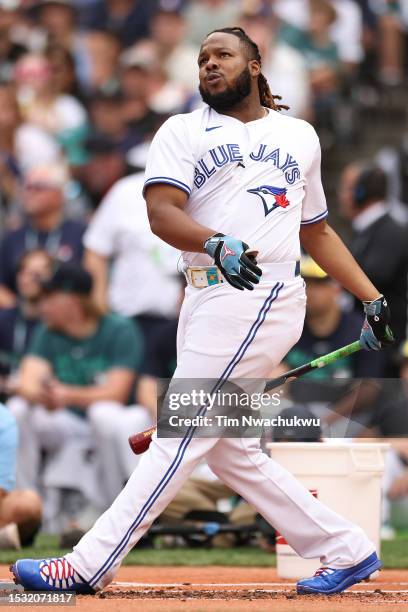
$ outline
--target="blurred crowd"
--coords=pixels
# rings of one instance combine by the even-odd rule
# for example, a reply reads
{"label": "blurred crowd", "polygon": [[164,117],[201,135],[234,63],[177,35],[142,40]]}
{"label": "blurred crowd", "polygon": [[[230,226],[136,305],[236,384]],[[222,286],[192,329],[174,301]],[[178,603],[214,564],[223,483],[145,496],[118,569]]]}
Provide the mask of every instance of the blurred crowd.
{"label": "blurred crowd", "polygon": [[[171,377],[175,367],[177,322],[185,280],[177,271],[179,253],[151,234],[142,193],[143,174],[149,143],[160,125],[171,115],[199,107],[197,55],[203,37],[215,28],[239,24],[258,44],[263,60],[262,69],[274,93],[281,95],[290,115],[311,121],[318,131],[324,153],[343,147],[349,152],[358,139],[361,111],[381,103],[383,93],[406,94],[407,0],[9,0],[0,0],[0,396],[6,407],[0,409],[0,543],[30,543],[42,521],[49,532],[83,531],[116,496],[138,461],[128,448],[127,437],[154,424],[156,417],[157,379]],[[346,226],[350,248],[363,269],[390,301],[397,344],[385,353],[357,355],[324,372],[324,377],[394,380],[391,394],[381,384],[347,388],[324,415],[326,428],[348,424],[347,436],[391,436],[408,435],[408,351],[407,332],[408,222],[408,141],[402,119],[400,147],[385,156],[374,150],[369,159],[350,159],[338,179],[336,200],[327,202]],[[286,358],[283,368],[293,368],[358,338],[362,320],[361,307],[307,257],[302,263],[308,298],[304,336]],[[215,511],[219,500],[233,495],[202,467],[167,512],[171,520],[199,509]],[[396,443],[387,489],[391,497],[408,498],[408,447]]]}

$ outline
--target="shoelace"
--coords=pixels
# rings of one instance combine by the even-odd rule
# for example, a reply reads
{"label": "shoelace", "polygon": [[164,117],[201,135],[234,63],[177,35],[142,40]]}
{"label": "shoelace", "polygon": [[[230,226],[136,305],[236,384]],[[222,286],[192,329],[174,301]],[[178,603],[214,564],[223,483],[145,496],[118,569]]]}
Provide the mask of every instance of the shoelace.
{"label": "shoelace", "polygon": [[329,575],[335,571],[333,568],[325,567],[321,567],[315,572],[314,576],[320,576],[320,575],[324,576]]}
{"label": "shoelace", "polygon": [[76,571],[64,557],[60,558],[55,558],[41,561],[39,568],[42,579],[48,584],[62,588],[67,588],[71,586],[75,583],[80,583],[82,581]]}

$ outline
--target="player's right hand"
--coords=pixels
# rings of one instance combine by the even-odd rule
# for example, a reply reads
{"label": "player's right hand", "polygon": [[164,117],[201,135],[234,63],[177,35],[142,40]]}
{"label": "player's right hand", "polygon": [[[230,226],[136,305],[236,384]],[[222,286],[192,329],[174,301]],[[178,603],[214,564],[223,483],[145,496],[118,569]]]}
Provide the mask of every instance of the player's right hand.
{"label": "player's right hand", "polygon": [[206,240],[204,244],[204,249],[207,254],[211,256],[227,282],[234,287],[240,290],[248,289],[253,290],[254,284],[258,284],[263,271],[257,265],[256,256],[245,253],[250,249],[246,243],[221,233],[217,233]]}
{"label": "player's right hand", "polygon": [[389,308],[386,300],[382,294],[377,299],[370,302],[363,302],[364,311],[366,315],[361,332],[360,339],[360,343],[363,349],[368,350],[380,350],[394,343],[395,339],[389,323],[391,317]]}

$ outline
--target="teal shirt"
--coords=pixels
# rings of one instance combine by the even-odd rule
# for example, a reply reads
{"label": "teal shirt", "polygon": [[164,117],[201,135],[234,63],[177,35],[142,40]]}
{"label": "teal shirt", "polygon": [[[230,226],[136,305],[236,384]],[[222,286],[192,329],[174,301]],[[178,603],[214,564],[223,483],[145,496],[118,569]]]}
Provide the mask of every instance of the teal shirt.
{"label": "teal shirt", "polygon": [[339,68],[339,57],[337,45],[329,40],[325,46],[317,46],[307,31],[304,31],[288,24],[283,24],[280,29],[279,34],[279,39],[295,49],[301,53],[305,59],[307,65],[310,70],[317,68],[322,65],[328,65],[335,69]]}
{"label": "teal shirt", "polygon": [[[69,385],[82,386],[93,386],[101,383],[104,377],[110,370],[120,368],[129,370],[135,373],[140,367],[143,355],[143,338],[135,323],[117,314],[107,314],[102,317],[94,334],[88,337],[79,339],[70,337],[62,333],[50,329],[43,325],[37,329],[28,349],[27,355],[37,356],[44,359],[50,363],[55,377],[62,383]],[[68,406],[76,412],[83,414],[83,410],[73,406]]]}

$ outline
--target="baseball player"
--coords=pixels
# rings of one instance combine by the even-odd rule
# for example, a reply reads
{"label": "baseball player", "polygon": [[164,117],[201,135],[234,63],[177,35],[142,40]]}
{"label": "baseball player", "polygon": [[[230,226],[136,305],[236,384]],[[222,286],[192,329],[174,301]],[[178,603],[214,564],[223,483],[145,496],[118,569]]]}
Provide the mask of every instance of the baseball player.
{"label": "baseball player", "polygon": [[[188,284],[180,316],[178,335],[178,361],[174,379],[204,378],[217,380],[215,389],[220,389],[227,379],[265,379],[301,336],[305,310],[305,285],[299,274],[300,243],[326,272],[362,301],[366,316],[360,339],[364,348],[378,350],[391,341],[387,301],[369,281],[334,231],[326,223],[327,210],[320,174],[320,145],[314,129],[307,123],[281,114],[262,72],[258,46],[239,28],[227,28],[210,33],[203,42],[198,59],[200,90],[205,106],[191,113],[174,116],[164,123],[153,140],[146,170],[145,193],[152,232],[182,251]],[[153,438],[149,451],[145,453],[122,492],[70,554],[58,559],[20,560],[11,568],[17,582],[29,589],[89,593],[102,589],[113,579],[120,563],[156,518],[162,512],[204,456],[212,470],[226,484],[242,496],[281,533],[298,554],[307,558],[320,557],[323,566],[312,578],[298,582],[298,593],[337,593],[366,578],[381,567],[373,545],[361,530],[320,503],[289,473],[260,450],[258,439],[197,437],[192,426],[183,438]]]}

